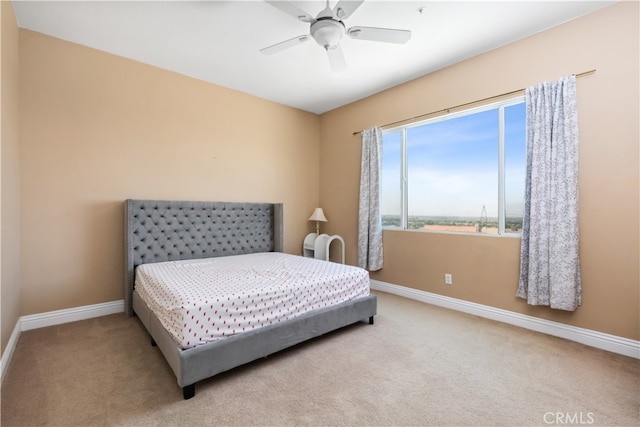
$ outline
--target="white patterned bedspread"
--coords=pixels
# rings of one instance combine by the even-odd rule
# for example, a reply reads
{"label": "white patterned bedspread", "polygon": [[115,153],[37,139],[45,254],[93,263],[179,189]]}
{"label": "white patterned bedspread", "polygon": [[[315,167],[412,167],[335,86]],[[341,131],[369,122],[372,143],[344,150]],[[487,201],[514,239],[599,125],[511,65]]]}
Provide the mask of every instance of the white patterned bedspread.
{"label": "white patterned bedspread", "polygon": [[228,336],[275,323],[321,308],[369,295],[370,291],[369,275],[367,271],[357,267],[276,252],[269,252],[234,256],[144,264],[137,267],[135,274],[135,290],[183,349],[219,339]]}

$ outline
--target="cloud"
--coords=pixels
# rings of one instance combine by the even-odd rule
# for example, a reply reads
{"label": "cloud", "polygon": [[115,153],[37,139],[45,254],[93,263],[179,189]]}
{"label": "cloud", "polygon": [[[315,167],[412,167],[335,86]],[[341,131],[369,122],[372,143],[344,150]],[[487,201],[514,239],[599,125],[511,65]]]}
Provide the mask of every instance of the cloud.
{"label": "cloud", "polygon": [[497,172],[489,173],[466,173],[462,174],[453,172],[415,169],[410,173],[409,182],[409,215],[449,216],[479,216],[484,205],[487,210],[487,216],[497,216]]}

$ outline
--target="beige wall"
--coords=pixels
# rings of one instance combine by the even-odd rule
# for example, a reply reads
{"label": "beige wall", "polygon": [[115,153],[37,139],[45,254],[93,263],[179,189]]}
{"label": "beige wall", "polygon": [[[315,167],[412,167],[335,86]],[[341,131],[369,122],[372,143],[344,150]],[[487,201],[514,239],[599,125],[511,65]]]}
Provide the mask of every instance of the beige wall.
{"label": "beige wall", "polygon": [[[328,233],[341,233],[347,242],[349,263],[356,263],[357,210],[360,152],[360,138],[352,132],[515,90],[564,75],[597,69],[595,74],[580,78],[577,83],[580,130],[580,216],[583,305],[573,313],[528,306],[525,301],[515,297],[519,271],[519,239],[415,232],[384,231],[385,266],[383,270],[371,275],[373,279],[448,296],[637,340],[640,336],[639,297],[639,72],[639,6],[637,2],[624,2],[450,67],[323,115],[321,125],[320,201],[330,221],[327,225]],[[444,272],[453,273],[454,285],[443,285]]]}
{"label": "beige wall", "polygon": [[319,117],[314,115],[180,75],[29,31],[20,29],[20,94],[22,169],[22,297],[21,314],[25,315],[122,299],[123,200],[128,198],[276,202],[283,202],[285,207],[285,252],[301,254],[301,240],[314,227],[306,220],[319,201]]}
{"label": "beige wall", "polygon": [[0,5],[1,25],[1,114],[0,125],[1,129],[0,150],[1,163],[0,170],[0,195],[1,217],[0,228],[1,242],[0,246],[1,328],[1,348],[3,353],[19,317],[20,289],[20,179],[18,96],[18,49],[19,31],[11,2],[2,1]]}
{"label": "beige wall", "polygon": [[[21,315],[25,315],[122,299],[122,200],[129,198],[253,201],[281,201],[285,203],[285,251],[298,254],[304,235],[314,229],[306,220],[316,205],[322,205],[330,221],[322,230],[345,236],[348,263],[355,264],[360,142],[351,132],[525,87],[543,80],[596,68],[597,73],[578,80],[581,147],[580,190],[584,304],[573,314],[528,306],[514,296],[517,284],[519,239],[412,232],[385,232],[385,268],[371,278],[638,340],[639,309],[638,94],[638,3],[619,4],[328,113],[320,117],[189,78],[25,30],[20,30],[20,160],[21,193],[11,196],[3,194],[3,247],[6,200],[21,201]],[[442,279],[445,271],[454,274],[454,285],[446,288]],[[5,291],[3,262],[3,323],[5,318]],[[5,96],[3,91],[3,157]]]}

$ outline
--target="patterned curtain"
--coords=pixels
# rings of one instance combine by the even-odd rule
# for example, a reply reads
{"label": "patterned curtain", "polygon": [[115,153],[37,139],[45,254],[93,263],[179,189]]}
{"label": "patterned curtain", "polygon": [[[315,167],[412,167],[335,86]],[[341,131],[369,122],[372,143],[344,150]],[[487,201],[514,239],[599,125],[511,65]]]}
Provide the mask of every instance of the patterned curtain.
{"label": "patterned curtain", "polygon": [[578,201],[578,156],[579,152],[575,76],[568,76],[552,82],[545,82],[526,89],[527,141],[525,202],[521,250],[520,280],[516,295],[527,300],[530,305],[544,305],[552,308],[573,311],[581,304],[581,284],[579,252]]}
{"label": "patterned curtain", "polygon": [[380,211],[380,191],[379,187],[381,163],[382,131],[376,127],[362,132],[362,152],[359,209],[358,244],[358,265],[362,268],[372,271],[380,270],[383,266],[382,225]]}

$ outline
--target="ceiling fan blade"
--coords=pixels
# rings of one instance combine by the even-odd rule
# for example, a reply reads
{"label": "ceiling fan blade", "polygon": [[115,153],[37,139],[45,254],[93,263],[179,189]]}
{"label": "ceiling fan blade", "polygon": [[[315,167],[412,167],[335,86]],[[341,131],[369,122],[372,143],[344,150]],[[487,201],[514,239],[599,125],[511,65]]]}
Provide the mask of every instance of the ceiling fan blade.
{"label": "ceiling fan blade", "polygon": [[407,30],[394,29],[370,27],[355,26],[350,28],[347,32],[348,36],[354,39],[375,41],[401,44],[406,43],[411,37],[411,31]]}
{"label": "ceiling fan blade", "polygon": [[347,67],[346,66],[346,62],[340,45],[339,44],[334,47],[327,49],[328,59],[329,57],[329,62],[333,72],[345,71]]}
{"label": "ceiling fan blade", "polygon": [[340,0],[334,9],[334,16],[340,20],[346,19],[350,16],[356,11],[365,0]]}
{"label": "ceiling fan blade", "polygon": [[280,52],[284,50],[303,43],[307,41],[311,38],[310,35],[303,35],[287,40],[265,48],[259,50],[264,54],[271,55]]}
{"label": "ceiling fan blade", "polygon": [[288,14],[303,22],[311,23],[315,21],[314,17],[313,17],[306,12],[299,8],[293,4],[287,1],[275,1],[263,0],[267,3]]}

